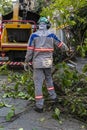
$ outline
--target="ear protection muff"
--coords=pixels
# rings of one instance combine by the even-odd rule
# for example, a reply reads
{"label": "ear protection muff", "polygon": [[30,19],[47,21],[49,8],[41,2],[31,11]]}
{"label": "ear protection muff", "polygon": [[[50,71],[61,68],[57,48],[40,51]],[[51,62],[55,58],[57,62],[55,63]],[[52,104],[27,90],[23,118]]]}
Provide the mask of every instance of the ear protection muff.
{"label": "ear protection muff", "polygon": [[36,27],[36,29],[39,29],[39,24],[37,24]]}
{"label": "ear protection muff", "polygon": [[51,23],[49,21],[47,24],[47,28],[48,30],[51,26]]}

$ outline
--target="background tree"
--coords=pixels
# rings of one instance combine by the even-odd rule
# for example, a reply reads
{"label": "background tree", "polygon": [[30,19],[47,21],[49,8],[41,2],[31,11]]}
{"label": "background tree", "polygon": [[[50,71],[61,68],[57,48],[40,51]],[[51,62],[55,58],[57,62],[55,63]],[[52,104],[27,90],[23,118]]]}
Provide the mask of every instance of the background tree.
{"label": "background tree", "polygon": [[87,49],[87,22],[86,23],[87,19],[87,1],[85,0],[78,0],[80,1],[76,0],[51,0],[50,5],[46,7],[43,7],[41,14],[43,16],[50,16],[50,18],[52,22],[56,22],[57,26],[59,26],[63,24],[66,25],[66,24],[70,27],[69,30],[72,35],[71,39],[69,41],[74,45],[76,50],[80,50],[79,51],[83,57],[84,56],[85,56]]}
{"label": "background tree", "polygon": [[84,57],[87,53],[87,21],[86,23],[87,19],[87,5],[83,5],[85,6],[81,8],[77,11],[79,12],[76,12],[75,17],[71,18],[74,20],[75,20],[76,24],[73,26],[71,26],[70,30],[73,36],[74,41],[73,42],[74,46],[77,46],[78,53],[80,50],[80,53],[78,54],[80,54]]}
{"label": "background tree", "polygon": [[12,0],[0,0],[0,11],[3,15],[7,14],[12,11]]}
{"label": "background tree", "polygon": [[41,13],[41,12],[44,6],[45,7],[46,7],[52,3],[52,0],[36,0],[35,4],[36,2],[35,10],[37,13]]}

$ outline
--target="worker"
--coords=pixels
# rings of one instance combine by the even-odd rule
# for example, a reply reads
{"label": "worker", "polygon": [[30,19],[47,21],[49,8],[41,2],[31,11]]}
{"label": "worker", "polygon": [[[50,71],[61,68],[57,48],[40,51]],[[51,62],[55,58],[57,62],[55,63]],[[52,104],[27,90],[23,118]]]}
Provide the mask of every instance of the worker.
{"label": "worker", "polygon": [[[32,33],[29,39],[28,46],[27,45],[27,50],[25,58],[25,68],[30,60],[31,62],[32,60],[33,72],[33,77],[35,88],[35,102],[36,100],[35,106],[35,110],[38,112],[43,112],[44,102],[43,94],[42,91],[43,81],[47,82],[46,83],[46,86],[51,100],[52,99],[54,102],[55,104],[57,97],[57,96],[55,92],[52,77],[51,72],[53,61],[53,57],[54,45],[55,45],[59,48],[65,49],[67,51],[68,49],[66,45],[58,39],[58,37],[53,33],[49,29],[51,25],[49,21],[46,17],[41,17],[38,22],[38,28],[36,32]],[[44,79],[45,77],[45,81]]]}

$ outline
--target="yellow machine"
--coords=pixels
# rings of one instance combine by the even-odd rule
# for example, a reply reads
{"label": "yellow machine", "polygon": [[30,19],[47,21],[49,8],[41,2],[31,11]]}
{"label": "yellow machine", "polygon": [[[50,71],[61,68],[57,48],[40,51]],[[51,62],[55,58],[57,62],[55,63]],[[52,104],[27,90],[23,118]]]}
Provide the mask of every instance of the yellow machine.
{"label": "yellow machine", "polygon": [[[0,63],[1,65],[5,63],[8,63],[10,65],[20,65],[24,60],[27,47],[27,45],[29,37],[34,30],[35,32],[36,27],[36,23],[39,18],[39,15],[32,12],[33,11],[26,10],[27,2],[26,4],[24,0],[20,0],[20,1],[15,3],[13,6],[13,12],[6,16],[3,16],[2,19],[2,27],[0,47],[0,53],[1,51],[0,59]],[[22,8],[21,10],[20,6],[21,4]],[[12,19],[11,17],[12,15]]]}

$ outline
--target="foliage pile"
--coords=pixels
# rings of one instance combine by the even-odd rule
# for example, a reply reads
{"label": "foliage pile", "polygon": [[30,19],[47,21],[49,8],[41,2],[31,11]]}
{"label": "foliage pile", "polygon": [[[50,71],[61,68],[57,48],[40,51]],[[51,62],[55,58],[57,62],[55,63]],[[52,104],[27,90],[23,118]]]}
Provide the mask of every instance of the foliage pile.
{"label": "foliage pile", "polygon": [[34,97],[34,88],[32,76],[32,72],[28,71],[30,72],[21,71],[21,72],[16,71],[14,72],[13,70],[9,70],[6,64],[0,67],[0,75],[5,76],[7,76],[7,78],[5,82],[3,78],[1,85],[2,94],[4,90],[4,93],[3,98],[8,97],[18,98],[27,99],[33,99]]}
{"label": "foliage pile", "polygon": [[85,65],[83,69],[84,74],[83,72],[82,74],[78,73],[74,68],[74,70],[69,67],[66,63],[61,63],[57,65],[57,69],[53,77],[54,79],[56,92],[58,93],[59,101],[60,105],[65,108],[67,113],[71,113],[72,114],[76,117],[80,117],[78,118],[85,120],[83,121],[87,122],[87,117],[86,119],[87,115],[87,77],[85,73],[87,72],[87,66]]}

